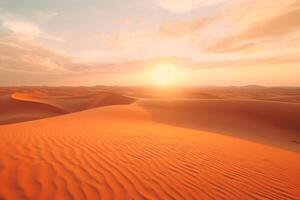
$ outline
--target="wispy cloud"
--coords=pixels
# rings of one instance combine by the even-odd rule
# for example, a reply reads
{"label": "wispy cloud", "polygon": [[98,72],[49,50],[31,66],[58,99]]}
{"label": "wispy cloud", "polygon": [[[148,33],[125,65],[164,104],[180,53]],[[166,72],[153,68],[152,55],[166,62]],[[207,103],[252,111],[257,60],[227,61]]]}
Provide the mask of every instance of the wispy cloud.
{"label": "wispy cloud", "polygon": [[195,37],[199,37],[199,36],[205,27],[213,22],[218,18],[214,16],[210,16],[212,17],[203,17],[194,19],[186,20],[176,20],[178,21],[165,22],[161,24],[159,30],[159,34],[163,37],[165,37],[171,39],[176,39],[184,37],[194,38]]}
{"label": "wispy cloud", "polygon": [[229,37],[221,38],[220,40],[206,48],[206,50],[218,52],[233,51],[250,47],[256,43],[257,41],[262,42],[262,40],[267,40],[271,38],[272,39],[284,36],[293,32],[300,28],[300,20],[296,20],[300,18],[300,6],[299,2],[294,4],[290,5],[284,9],[278,15],[264,18],[249,25],[247,27],[244,31],[235,34]]}
{"label": "wispy cloud", "polygon": [[2,20],[2,24],[3,28],[7,30],[9,33],[23,37],[29,38],[31,39],[37,37],[42,34],[42,31],[34,24],[29,22],[5,18],[3,19]]}
{"label": "wispy cloud", "polygon": [[0,60],[1,65],[0,68],[8,70],[16,70],[34,72],[46,72],[53,73],[64,72],[67,70],[65,65],[69,62],[67,58],[62,54],[52,49],[46,47],[38,43],[31,40],[23,40],[18,37],[8,36],[0,40],[0,53],[1,51]]}
{"label": "wispy cloud", "polygon": [[[19,38],[19,39],[28,40],[41,39],[54,41],[59,42],[65,41],[61,38],[54,36],[51,35],[47,33],[36,23],[32,21],[24,19],[25,18],[8,13],[7,13],[5,14],[0,15],[0,20],[2,27],[8,34]],[[49,17],[54,17],[54,13],[44,13],[45,17],[49,19]]]}

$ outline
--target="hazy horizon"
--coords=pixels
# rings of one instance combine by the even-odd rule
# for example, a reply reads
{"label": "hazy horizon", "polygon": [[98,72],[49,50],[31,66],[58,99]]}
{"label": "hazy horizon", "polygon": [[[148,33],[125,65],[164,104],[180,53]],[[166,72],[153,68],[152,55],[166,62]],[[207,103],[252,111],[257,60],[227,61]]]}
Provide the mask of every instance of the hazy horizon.
{"label": "hazy horizon", "polygon": [[59,87],[75,87],[73,88],[80,87],[133,87],[131,88],[139,87],[144,88],[142,87],[149,88],[166,88],[164,89],[173,88],[196,88],[215,87],[223,88],[230,87],[241,87],[239,88],[248,87],[256,87],[275,88],[300,88],[300,85],[260,85],[256,84],[238,85],[192,85],[172,86],[168,86],[148,85],[103,85],[99,84],[97,85],[1,85],[0,88],[5,88],[14,87],[18,88],[27,87],[54,87],[52,88]]}

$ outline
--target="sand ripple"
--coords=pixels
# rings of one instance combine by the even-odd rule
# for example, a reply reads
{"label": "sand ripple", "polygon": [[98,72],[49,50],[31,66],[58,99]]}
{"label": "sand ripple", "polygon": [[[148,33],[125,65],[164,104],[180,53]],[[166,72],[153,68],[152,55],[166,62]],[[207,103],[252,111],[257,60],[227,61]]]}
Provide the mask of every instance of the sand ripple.
{"label": "sand ripple", "polygon": [[[153,122],[142,109],[134,106],[116,106],[109,108],[95,109],[75,114],[20,124],[0,126],[0,178],[0,199],[110,199],[279,199],[298,199],[300,194],[299,154],[229,137],[170,126]],[[123,116],[115,114],[123,112]]]}

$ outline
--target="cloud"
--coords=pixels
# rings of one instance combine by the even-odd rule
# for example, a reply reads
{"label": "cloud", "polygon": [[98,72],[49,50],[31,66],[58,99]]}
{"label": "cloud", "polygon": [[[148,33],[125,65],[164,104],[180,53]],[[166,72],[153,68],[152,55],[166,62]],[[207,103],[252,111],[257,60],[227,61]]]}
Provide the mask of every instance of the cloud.
{"label": "cloud", "polygon": [[213,5],[221,3],[228,1],[228,0],[187,0],[157,0],[157,4],[162,8],[166,10],[171,11],[177,13],[182,13],[180,14],[186,13],[190,11],[194,10],[200,7],[204,7]]}
{"label": "cloud", "polygon": [[12,36],[8,36],[1,39],[0,42],[0,64],[1,62],[0,68],[7,70],[21,71],[36,72],[59,73],[68,71],[67,67],[70,65],[70,60],[61,53],[52,49],[48,48],[41,44],[33,41],[23,40],[17,37]]}
{"label": "cloud", "polygon": [[126,78],[147,72],[157,65],[164,63],[170,63],[183,68],[191,72],[197,73],[197,70],[203,69],[230,68],[239,68],[253,66],[253,69],[257,69],[261,66],[264,67],[272,65],[300,63],[300,58],[298,54],[282,53],[265,56],[223,57],[225,58],[215,57],[203,56],[196,60],[188,57],[170,56],[160,56],[149,58],[114,60],[106,61],[100,60],[96,62],[78,62],[62,52],[57,51],[39,43],[32,41],[25,41],[11,36],[0,39],[0,82],[2,85],[6,84],[15,85],[26,84],[43,85],[89,84],[109,83],[115,84],[119,81],[118,77]]}
{"label": "cloud", "polygon": [[300,21],[297,19],[300,19],[300,3],[296,3],[291,5],[289,4],[279,13],[270,17],[266,16],[264,18],[260,18],[253,23],[249,24],[245,29],[239,33],[234,34],[228,37],[222,38],[217,42],[206,47],[205,51],[220,52],[230,52],[233,50],[244,49],[242,48],[254,46],[255,44],[259,42],[261,43],[268,40],[282,37],[294,32],[295,31],[300,28]]}
{"label": "cloud", "polygon": [[195,62],[192,66],[196,68],[227,68],[240,67],[238,68],[245,67],[257,67],[261,66],[264,67],[272,65],[289,64],[296,63],[300,63],[300,59],[297,53],[292,55],[288,54],[283,54],[281,55],[276,55],[265,57],[240,58],[236,59],[226,60],[212,61],[214,60],[201,62]]}
{"label": "cloud", "polygon": [[262,56],[249,56],[218,59],[197,60],[186,57],[166,56],[155,57],[146,59],[130,59],[117,62],[110,61],[108,62],[99,62],[87,64],[88,63],[83,64],[71,65],[71,70],[82,73],[100,73],[110,75],[124,73],[138,73],[147,71],[151,69],[155,66],[160,65],[163,63],[167,63],[175,65],[183,68],[189,70],[203,69],[226,68],[231,68],[238,67],[236,68],[248,67],[269,66],[274,65],[287,64],[291,64],[300,63],[300,58],[297,53],[292,54],[286,53],[279,53],[274,55]]}
{"label": "cloud", "polygon": [[218,17],[213,16],[211,17],[201,18],[197,18],[189,20],[180,20],[182,21],[176,20],[178,21],[165,22],[161,24],[159,30],[159,34],[163,37],[171,39],[176,39],[186,37],[192,38],[197,37],[200,35],[202,30],[207,26],[214,22],[217,18]]}
{"label": "cloud", "polygon": [[58,51],[54,49],[48,47],[42,44],[32,40],[23,40],[17,37],[11,35],[0,39],[0,70],[8,71],[23,72],[27,74],[30,73],[48,74],[51,75],[55,74],[58,75],[72,75],[89,72],[91,73],[95,71],[102,72],[113,72],[119,65],[118,63],[110,62],[96,62],[98,63],[80,62],[76,61],[71,57],[63,52]]}
{"label": "cloud", "polygon": [[[53,36],[47,33],[43,30],[41,29],[39,25],[31,21],[25,19],[19,16],[14,15],[9,13],[5,13],[7,14],[0,15],[0,21],[2,26],[6,31],[8,35],[12,35],[14,37],[18,37],[19,39],[28,40],[40,39],[53,41],[58,42],[63,42],[65,41],[61,38]],[[51,14],[47,14],[50,15],[46,17],[49,17],[52,15],[52,18],[54,14],[53,13]]]}
{"label": "cloud", "polygon": [[[157,26],[152,26],[136,29],[123,29],[109,33],[103,32],[98,33],[97,37],[101,46],[101,50],[91,52],[92,57],[96,57],[95,53],[104,59],[100,55],[109,55],[110,57],[121,58],[142,58],[164,56],[187,56],[188,53],[191,56],[196,53],[199,55],[197,43],[194,41],[198,41],[201,37],[205,28],[213,23],[219,17],[213,16],[208,17],[199,17],[183,20],[176,20],[163,22]],[[85,57],[91,57],[86,54]]]}
{"label": "cloud", "polygon": [[15,20],[9,19],[6,19],[2,20],[2,26],[11,33],[17,35],[19,35],[23,37],[34,38],[40,35],[42,32],[35,24],[28,22]]}
{"label": "cloud", "polygon": [[270,19],[265,20],[251,27],[247,30],[244,32],[240,34],[240,37],[244,39],[252,39],[270,37],[275,37],[284,35],[289,33],[295,30],[300,27],[300,21],[297,19],[300,19],[300,3],[299,6],[294,8],[293,9],[283,13]]}
{"label": "cloud", "polygon": [[40,43],[30,40],[23,40],[17,37],[7,36],[7,37],[0,39],[0,71],[14,71],[19,73],[22,72],[25,74],[32,73],[47,74],[51,75],[55,74],[58,75],[64,75],[73,76],[77,74],[89,73],[98,72],[104,72],[117,73],[127,69],[131,66],[137,66],[132,63],[136,63],[135,61],[117,62],[104,62],[104,61],[95,63],[83,62],[77,62],[67,55],[62,52],[57,51],[46,46]]}

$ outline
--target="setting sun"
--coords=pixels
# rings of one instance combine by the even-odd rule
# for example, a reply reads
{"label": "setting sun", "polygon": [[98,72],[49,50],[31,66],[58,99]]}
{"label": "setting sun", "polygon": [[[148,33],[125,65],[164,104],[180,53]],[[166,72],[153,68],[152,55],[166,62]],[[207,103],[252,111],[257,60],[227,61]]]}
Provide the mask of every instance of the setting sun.
{"label": "setting sun", "polygon": [[149,73],[152,84],[160,86],[172,86],[177,84],[180,78],[181,74],[179,71],[178,67],[172,64],[161,64],[157,66]]}

